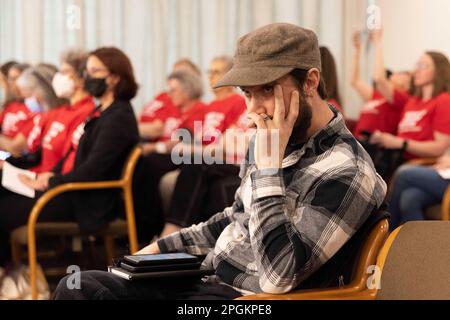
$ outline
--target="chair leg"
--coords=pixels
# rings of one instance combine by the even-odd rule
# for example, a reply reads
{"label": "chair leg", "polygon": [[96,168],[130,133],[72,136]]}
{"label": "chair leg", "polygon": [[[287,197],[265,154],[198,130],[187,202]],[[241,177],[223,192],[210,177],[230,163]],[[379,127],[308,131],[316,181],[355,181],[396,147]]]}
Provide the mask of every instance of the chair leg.
{"label": "chair leg", "polygon": [[22,249],[21,244],[13,240],[11,240],[11,245],[12,261],[13,261],[15,265],[19,265],[21,263],[22,259]]}
{"label": "chair leg", "polygon": [[114,238],[110,235],[105,235],[104,237],[104,241],[106,252],[107,263],[108,265],[111,264],[115,255],[114,252],[115,251]]}

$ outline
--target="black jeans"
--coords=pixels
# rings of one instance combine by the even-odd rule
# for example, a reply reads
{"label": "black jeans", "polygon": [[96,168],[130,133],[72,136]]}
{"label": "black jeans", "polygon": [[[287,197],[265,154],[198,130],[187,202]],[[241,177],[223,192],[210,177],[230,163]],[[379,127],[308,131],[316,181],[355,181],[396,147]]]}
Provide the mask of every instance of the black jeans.
{"label": "black jeans", "polygon": [[138,236],[141,243],[147,243],[152,240],[153,236],[161,233],[165,223],[159,189],[159,183],[163,175],[171,171],[175,170],[178,166],[171,161],[170,155],[160,154],[149,154],[151,155],[142,156],[139,160],[136,167],[133,179],[133,193],[136,222]]}
{"label": "black jeans", "polygon": [[61,280],[54,294],[54,299],[59,300],[141,300],[145,299],[158,300],[225,300],[234,299],[242,295],[230,287],[218,284],[204,283],[197,279],[163,278],[144,281],[128,281],[108,272],[100,271],[87,271],[80,274],[80,289],[69,289],[68,284],[72,283],[70,276],[67,276]]}
{"label": "black jeans", "polygon": [[[7,263],[10,258],[10,249],[9,240],[11,232],[17,228],[27,224],[30,212],[42,193],[36,193],[36,198],[32,199],[9,191],[0,186],[0,265]],[[51,200],[43,209],[38,219],[38,222],[71,222],[76,221],[74,213],[67,199],[68,194],[63,194]],[[1,178],[1,171],[0,173],[0,180]]]}

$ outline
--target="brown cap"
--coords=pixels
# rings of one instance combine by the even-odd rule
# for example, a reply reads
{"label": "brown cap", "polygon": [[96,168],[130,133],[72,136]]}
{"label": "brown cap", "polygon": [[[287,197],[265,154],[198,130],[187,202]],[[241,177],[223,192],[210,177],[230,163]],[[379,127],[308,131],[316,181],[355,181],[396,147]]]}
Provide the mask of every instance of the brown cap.
{"label": "brown cap", "polygon": [[272,82],[286,75],[295,69],[303,69],[307,70],[314,68],[321,70],[321,64],[319,47],[317,38],[314,32],[291,24],[283,23],[278,23],[265,26],[254,31],[240,38],[237,45],[237,49],[234,58],[234,64],[232,69],[216,84],[214,88],[226,86],[253,86],[260,85]]}

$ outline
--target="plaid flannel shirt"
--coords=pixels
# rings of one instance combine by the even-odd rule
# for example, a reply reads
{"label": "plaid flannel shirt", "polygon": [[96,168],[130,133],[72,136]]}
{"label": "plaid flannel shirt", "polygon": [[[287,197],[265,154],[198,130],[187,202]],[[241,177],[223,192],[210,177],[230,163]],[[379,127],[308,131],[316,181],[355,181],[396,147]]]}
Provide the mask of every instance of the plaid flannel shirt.
{"label": "plaid flannel shirt", "polygon": [[259,170],[247,160],[241,166],[241,184],[236,192],[234,204],[206,221],[159,240],[158,244],[162,252],[186,252],[196,255],[207,255],[201,267],[215,269],[215,274],[204,281],[216,281],[233,287],[244,295],[263,292],[275,294],[286,293],[297,287],[336,253],[352,236],[374,210],[382,205],[386,192],[386,184],[376,172],[370,157],[347,129],[341,114],[337,114],[327,127],[314,135],[302,147],[290,153],[283,161],[281,170]]}

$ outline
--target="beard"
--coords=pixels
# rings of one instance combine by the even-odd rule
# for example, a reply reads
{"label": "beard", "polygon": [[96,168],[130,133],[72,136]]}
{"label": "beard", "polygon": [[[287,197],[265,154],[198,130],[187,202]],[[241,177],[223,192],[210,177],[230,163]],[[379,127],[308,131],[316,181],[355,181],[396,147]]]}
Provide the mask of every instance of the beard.
{"label": "beard", "polygon": [[311,127],[312,115],[312,107],[307,101],[303,91],[301,90],[299,100],[299,114],[293,129],[291,136],[289,140],[289,145],[296,145],[305,143],[307,140],[307,130]]}

